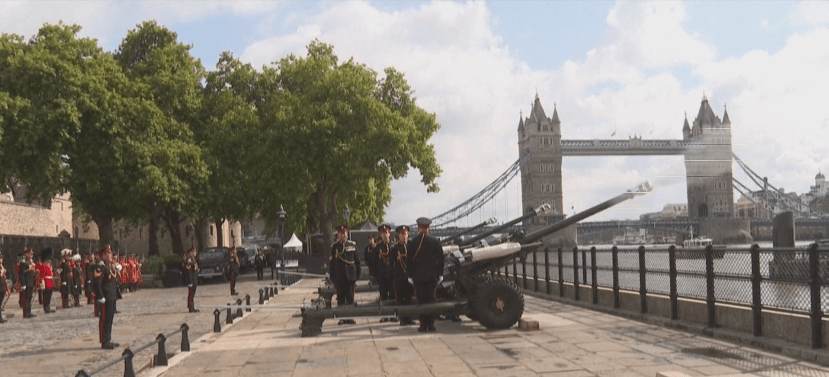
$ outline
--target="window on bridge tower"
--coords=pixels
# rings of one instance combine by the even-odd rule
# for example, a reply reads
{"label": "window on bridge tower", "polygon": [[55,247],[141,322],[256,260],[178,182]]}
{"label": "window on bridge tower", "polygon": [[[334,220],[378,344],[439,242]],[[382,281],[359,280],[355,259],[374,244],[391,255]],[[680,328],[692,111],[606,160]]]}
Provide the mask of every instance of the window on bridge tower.
{"label": "window on bridge tower", "polygon": [[708,217],[708,206],[705,204],[703,204],[699,206],[698,211],[699,217],[702,218]]}

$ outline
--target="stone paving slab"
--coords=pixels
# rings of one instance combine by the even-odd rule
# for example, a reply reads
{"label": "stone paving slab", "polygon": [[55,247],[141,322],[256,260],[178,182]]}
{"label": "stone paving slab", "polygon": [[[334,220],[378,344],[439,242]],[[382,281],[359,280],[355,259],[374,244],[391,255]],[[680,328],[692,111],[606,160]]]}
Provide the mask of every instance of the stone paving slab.
{"label": "stone paving slab", "polygon": [[[153,369],[146,377],[195,375],[206,376],[312,376],[316,377],[357,376],[649,376],[671,371],[690,376],[829,376],[829,369],[743,346],[688,333],[659,327],[534,297],[527,296],[524,318],[540,322],[540,331],[524,332],[515,327],[505,330],[491,331],[466,318],[460,323],[438,321],[436,333],[419,334],[414,326],[400,326],[396,322],[380,323],[379,318],[360,318],[353,326],[337,326],[336,321],[325,321],[320,336],[307,338],[300,337],[298,310],[254,310],[232,327],[195,344],[191,352],[175,365],[163,370]],[[305,280],[283,291],[266,305],[285,305],[314,299],[319,281]],[[369,302],[377,296],[368,293],[358,295],[358,301]]]}

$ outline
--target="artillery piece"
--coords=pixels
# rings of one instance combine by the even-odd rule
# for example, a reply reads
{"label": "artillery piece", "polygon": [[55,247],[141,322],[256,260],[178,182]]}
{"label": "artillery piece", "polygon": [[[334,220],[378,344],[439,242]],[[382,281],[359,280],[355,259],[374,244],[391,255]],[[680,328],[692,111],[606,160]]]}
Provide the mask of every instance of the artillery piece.
{"label": "artillery piece", "polygon": [[351,306],[332,308],[329,295],[320,288],[320,297],[313,305],[301,307],[302,322],[300,328],[303,337],[320,334],[323,321],[330,318],[339,318],[405,316],[415,316],[424,314],[465,315],[489,329],[504,329],[515,325],[524,313],[524,293],[509,279],[494,277],[492,273],[517,260],[525,260],[528,255],[538,250],[544,244],[540,241],[545,237],[627,200],[646,194],[652,190],[650,183],[646,183],[579,213],[528,234],[519,231],[493,240],[486,239],[513,225],[548,211],[550,206],[545,204],[531,212],[466,241],[455,238],[456,244],[443,246],[446,261],[443,281],[438,285],[438,299],[436,303],[420,305],[395,305],[393,301]]}

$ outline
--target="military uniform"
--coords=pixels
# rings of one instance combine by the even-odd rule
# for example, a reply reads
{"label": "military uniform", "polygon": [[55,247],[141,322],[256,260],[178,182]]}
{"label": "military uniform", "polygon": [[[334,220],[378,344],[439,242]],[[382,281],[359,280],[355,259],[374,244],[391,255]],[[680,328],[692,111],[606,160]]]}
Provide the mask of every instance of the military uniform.
{"label": "military uniform", "polygon": [[[381,238],[374,248],[373,254],[375,257],[375,273],[374,277],[378,284],[379,288],[379,293],[381,301],[389,300],[394,298],[393,277],[393,261],[391,258],[391,242],[384,242]],[[381,225],[378,229],[379,231],[390,230],[390,226],[386,225]]]}
{"label": "military uniform", "polygon": [[0,254],[0,323],[5,323],[6,321],[2,315],[3,304],[5,303],[5,298],[10,295],[10,290],[8,284],[6,280],[7,276],[7,270],[5,269],[4,262],[2,254]]}
{"label": "military uniform", "polygon": [[[354,290],[355,284],[360,276],[360,260],[356,252],[356,243],[349,240],[335,242],[331,245],[329,261],[329,272],[332,283],[335,285],[337,292],[337,302],[338,306],[349,305],[354,303]],[[343,226],[339,226],[337,232],[347,232],[347,228]]]}
{"label": "military uniform", "polygon": [[83,279],[83,275],[81,266],[80,261],[80,254],[75,254],[72,258],[71,266],[73,271],[73,278],[72,282],[73,286],[73,290],[72,294],[74,301],[74,307],[80,307],[80,295],[82,284]]}
{"label": "military uniform", "polygon": [[[413,305],[414,290],[413,285],[409,283],[408,278],[407,262],[408,250],[407,239],[400,238],[391,248],[390,259],[393,265],[392,270],[393,283],[395,295],[395,300],[397,305]],[[399,237],[403,234],[407,238],[409,230],[408,226],[397,226],[396,233]],[[413,318],[406,316],[400,318],[400,325],[409,325],[414,324]]]}
{"label": "military uniform", "polygon": [[377,273],[376,269],[377,261],[377,255],[375,252],[376,245],[374,235],[369,236],[369,244],[365,246],[364,252],[364,256],[363,260],[369,271],[369,274],[374,281],[377,281]]}
{"label": "military uniform", "polygon": [[93,285],[95,292],[96,299],[100,305],[99,328],[99,338],[103,349],[116,349],[119,345],[111,341],[112,326],[118,297],[117,287],[118,275],[115,264],[106,260],[106,255],[111,255],[111,250],[108,246],[98,252],[102,258],[102,262],[94,266],[93,271]]}
{"label": "military uniform", "polygon": [[41,266],[41,274],[43,282],[43,303],[44,313],[48,314],[51,313],[51,300],[55,283],[55,272],[52,266],[51,261],[53,257],[53,250],[50,248],[46,248],[41,251],[42,268]]}
{"label": "military uniform", "polygon": [[197,260],[195,256],[195,249],[189,249],[183,263],[185,274],[185,280],[188,287],[188,298],[187,305],[190,312],[198,312],[199,310],[194,307],[194,298],[198,284],[198,274],[199,268]]}
{"label": "military uniform", "polygon": [[62,252],[63,259],[58,266],[59,270],[61,299],[62,308],[65,309],[71,306],[70,300],[74,292],[74,269],[70,260],[71,254],[71,250],[65,249]]}
{"label": "military uniform", "polygon": [[[436,302],[435,292],[439,280],[442,276],[444,268],[444,256],[440,242],[436,237],[426,234],[431,221],[427,218],[420,218],[417,220],[420,234],[408,242],[407,268],[409,276],[413,282],[416,297],[418,305]],[[433,315],[419,315],[420,325],[419,332],[435,331]]]}
{"label": "military uniform", "polygon": [[23,318],[31,318],[35,316],[31,313],[31,307],[35,282],[35,265],[31,258],[31,254],[33,254],[33,249],[27,249],[24,253],[24,260],[19,263],[19,281],[22,297]]}
{"label": "military uniform", "polygon": [[230,265],[230,289],[231,295],[239,295],[235,290],[236,279],[239,274],[240,268],[240,264],[239,259],[236,253],[236,247],[231,248]]}
{"label": "military uniform", "polygon": [[256,254],[254,262],[258,280],[263,280],[263,272],[265,265],[265,261],[264,254],[263,256],[260,252]]}

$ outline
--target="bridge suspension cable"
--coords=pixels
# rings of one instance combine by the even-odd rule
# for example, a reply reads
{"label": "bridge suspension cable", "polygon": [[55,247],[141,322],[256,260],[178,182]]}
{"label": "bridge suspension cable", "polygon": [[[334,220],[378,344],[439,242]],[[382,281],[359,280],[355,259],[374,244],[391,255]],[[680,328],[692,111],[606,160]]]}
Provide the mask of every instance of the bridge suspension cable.
{"label": "bridge suspension cable", "polygon": [[732,178],[736,184],[746,191],[741,190],[740,187],[735,186],[740,193],[756,204],[760,204],[771,215],[773,215],[775,206],[786,211],[793,211],[797,217],[824,216],[828,215],[795,196],[790,196],[786,194],[781,190],[775,187],[745,164],[736,154],[732,153],[733,158],[750,179],[763,191],[764,197],[760,197],[753,195],[751,190],[743,184]]}
{"label": "bridge suspension cable", "polygon": [[485,204],[491,201],[498,193],[502,191],[513,178],[517,175],[520,170],[531,158],[531,154],[527,154],[512,164],[501,175],[479,192],[459,205],[441,214],[431,218],[432,222],[432,227],[439,227],[456,221],[467,216],[473,212],[479,209]]}

